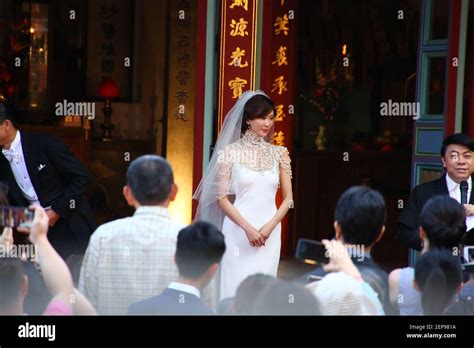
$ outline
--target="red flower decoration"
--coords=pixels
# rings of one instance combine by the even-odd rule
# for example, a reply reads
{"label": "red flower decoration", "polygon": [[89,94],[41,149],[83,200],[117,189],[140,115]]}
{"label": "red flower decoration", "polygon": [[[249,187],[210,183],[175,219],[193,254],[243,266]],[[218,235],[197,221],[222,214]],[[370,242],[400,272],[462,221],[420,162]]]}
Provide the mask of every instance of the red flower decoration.
{"label": "red flower decoration", "polygon": [[11,80],[11,76],[9,72],[5,70],[4,70],[0,72],[0,79],[4,80],[2,81],[9,82]]}
{"label": "red flower decoration", "polygon": [[12,97],[15,91],[15,87],[12,85],[11,85],[7,88],[6,93],[8,97]]}
{"label": "red flower decoration", "polygon": [[3,98],[3,99],[7,98],[9,99],[14,95],[15,91],[15,83],[13,78],[9,71],[7,69],[6,63],[2,60],[0,58],[0,94]]}
{"label": "red flower decoration", "polygon": [[316,87],[312,92],[307,95],[303,93],[300,95],[302,99],[306,100],[320,112],[325,121],[330,121],[334,120],[342,106],[342,104],[350,89],[350,86],[344,74],[340,73],[338,76],[338,70],[335,64],[331,69],[328,74],[324,74],[319,66],[316,68]]}

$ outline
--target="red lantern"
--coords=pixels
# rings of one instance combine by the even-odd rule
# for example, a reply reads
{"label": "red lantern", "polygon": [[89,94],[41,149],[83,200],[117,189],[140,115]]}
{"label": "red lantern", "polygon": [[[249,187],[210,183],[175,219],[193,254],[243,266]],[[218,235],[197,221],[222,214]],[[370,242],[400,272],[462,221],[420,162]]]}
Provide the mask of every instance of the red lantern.
{"label": "red lantern", "polygon": [[115,98],[119,95],[119,91],[118,86],[114,80],[110,77],[104,77],[102,81],[99,88],[99,95],[105,99],[111,99]]}
{"label": "red lantern", "polygon": [[14,85],[11,85],[7,88],[6,93],[8,97],[12,97],[15,91],[15,89]]}

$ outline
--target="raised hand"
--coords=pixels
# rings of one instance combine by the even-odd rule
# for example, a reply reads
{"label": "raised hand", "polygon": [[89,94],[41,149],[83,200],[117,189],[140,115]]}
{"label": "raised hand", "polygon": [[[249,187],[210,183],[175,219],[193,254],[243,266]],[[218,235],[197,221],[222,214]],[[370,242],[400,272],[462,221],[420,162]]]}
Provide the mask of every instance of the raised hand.
{"label": "raised hand", "polygon": [[471,216],[474,215],[474,205],[470,204],[464,204],[464,206],[465,212],[467,216]]}
{"label": "raised hand", "polygon": [[341,271],[357,279],[361,279],[361,275],[357,268],[354,264],[346,248],[342,242],[334,240],[322,240],[322,242],[325,246],[327,250],[327,254],[329,258],[329,263],[323,266],[324,271],[329,272],[336,272]]}
{"label": "raised hand", "polygon": [[25,233],[29,233],[29,238],[32,243],[36,244],[39,238],[46,237],[47,231],[48,231],[49,219],[48,215],[42,207],[33,205],[29,207],[30,210],[34,210],[34,218],[32,223],[31,228],[24,227],[16,229],[19,231]]}

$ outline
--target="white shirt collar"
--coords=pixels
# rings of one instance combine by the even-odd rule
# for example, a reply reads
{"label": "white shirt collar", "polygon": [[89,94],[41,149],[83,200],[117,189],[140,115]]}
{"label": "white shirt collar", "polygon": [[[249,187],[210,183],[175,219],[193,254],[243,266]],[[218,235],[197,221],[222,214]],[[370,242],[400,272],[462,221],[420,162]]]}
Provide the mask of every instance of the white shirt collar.
{"label": "white shirt collar", "polygon": [[[452,192],[459,189],[459,184],[457,184],[454,180],[453,181],[447,173],[446,176],[446,181],[448,189],[448,192]],[[469,191],[471,188],[472,178],[470,177],[465,181],[467,181]]]}
{"label": "white shirt collar", "polygon": [[184,292],[189,293],[196,296],[196,297],[200,298],[200,293],[199,289],[193,286],[186,284],[178,282],[171,282],[168,286],[168,288],[175,290]]}
{"label": "white shirt collar", "polygon": [[16,153],[18,152],[21,145],[21,137],[20,132],[21,131],[17,130],[16,135],[14,139],[11,144],[9,149],[2,149],[2,153]]}
{"label": "white shirt collar", "polygon": [[166,208],[159,206],[141,206],[136,209],[134,216],[139,215],[152,214],[156,215],[156,214],[166,218],[171,218],[171,216],[167,208]]}

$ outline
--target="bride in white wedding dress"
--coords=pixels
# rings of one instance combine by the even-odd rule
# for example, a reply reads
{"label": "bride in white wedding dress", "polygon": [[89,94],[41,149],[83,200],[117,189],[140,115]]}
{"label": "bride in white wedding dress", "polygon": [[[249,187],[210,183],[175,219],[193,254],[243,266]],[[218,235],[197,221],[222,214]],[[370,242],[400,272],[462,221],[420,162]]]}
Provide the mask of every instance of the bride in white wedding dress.
{"label": "bride in white wedding dress", "polygon": [[[221,263],[220,282],[220,299],[234,296],[238,286],[247,276],[260,273],[277,276],[281,245],[281,221],[293,204],[292,195],[290,158],[286,147],[272,145],[267,140],[272,134],[275,111],[274,103],[262,92],[247,91],[243,94],[232,109],[227,115],[212,158],[195,196],[200,200],[196,218],[209,221],[220,227],[225,236],[226,250]],[[282,202],[278,208],[275,201],[277,191],[281,187],[282,193]]]}

